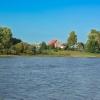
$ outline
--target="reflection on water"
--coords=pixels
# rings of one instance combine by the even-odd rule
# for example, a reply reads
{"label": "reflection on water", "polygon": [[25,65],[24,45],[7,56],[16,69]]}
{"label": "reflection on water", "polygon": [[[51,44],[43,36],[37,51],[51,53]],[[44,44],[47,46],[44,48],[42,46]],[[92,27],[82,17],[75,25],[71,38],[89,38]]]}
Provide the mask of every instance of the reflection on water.
{"label": "reflection on water", "polygon": [[100,59],[94,58],[75,58],[55,57],[9,57],[2,57],[4,58],[0,58],[0,100],[100,100]]}

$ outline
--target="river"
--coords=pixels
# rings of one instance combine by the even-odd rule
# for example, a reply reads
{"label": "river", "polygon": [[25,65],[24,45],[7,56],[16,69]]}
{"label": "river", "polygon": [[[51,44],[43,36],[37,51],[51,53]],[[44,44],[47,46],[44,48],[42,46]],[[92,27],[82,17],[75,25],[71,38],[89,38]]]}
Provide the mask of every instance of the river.
{"label": "river", "polygon": [[82,58],[54,57],[37,57],[19,56],[15,56],[11,57],[0,57],[0,100],[100,100],[100,59],[98,58]]}

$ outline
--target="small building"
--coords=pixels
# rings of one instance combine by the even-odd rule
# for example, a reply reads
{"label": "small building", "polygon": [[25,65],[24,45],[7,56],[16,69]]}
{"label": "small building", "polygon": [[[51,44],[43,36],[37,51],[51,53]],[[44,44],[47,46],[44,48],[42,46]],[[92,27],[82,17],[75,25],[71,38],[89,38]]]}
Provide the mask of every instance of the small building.
{"label": "small building", "polygon": [[57,40],[52,40],[48,42],[48,45],[54,47],[54,48],[58,48],[62,49],[66,48],[66,46]]}
{"label": "small building", "polygon": [[58,43],[57,44],[57,40],[52,40],[48,42],[48,45],[53,47],[56,48]]}

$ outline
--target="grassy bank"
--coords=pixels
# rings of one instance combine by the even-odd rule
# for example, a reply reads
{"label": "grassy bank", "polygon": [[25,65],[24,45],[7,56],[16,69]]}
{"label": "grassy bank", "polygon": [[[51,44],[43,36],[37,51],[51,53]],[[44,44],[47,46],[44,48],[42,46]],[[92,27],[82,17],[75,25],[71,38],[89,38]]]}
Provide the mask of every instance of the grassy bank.
{"label": "grassy bank", "polygon": [[54,56],[59,56],[72,57],[100,57],[100,54],[94,53],[83,52],[77,51],[64,51],[66,50],[60,51],[61,50],[57,51],[52,51],[54,50],[50,51],[48,51],[50,52],[46,51],[42,54],[39,55],[41,55]]}
{"label": "grassy bank", "polygon": [[43,51],[41,54],[31,55],[22,54],[18,55],[0,55],[1,56],[49,56],[54,57],[52,56],[63,57],[100,57],[100,54],[98,53],[91,53],[87,52],[75,51],[69,51],[61,50],[63,51],[59,50],[57,51],[51,50],[45,50],[47,51]]}

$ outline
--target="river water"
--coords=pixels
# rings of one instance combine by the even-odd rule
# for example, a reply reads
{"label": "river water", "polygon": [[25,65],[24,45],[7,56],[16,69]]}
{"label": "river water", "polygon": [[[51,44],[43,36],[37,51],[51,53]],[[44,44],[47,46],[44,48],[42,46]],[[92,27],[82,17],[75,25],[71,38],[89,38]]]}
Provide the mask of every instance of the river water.
{"label": "river water", "polygon": [[77,58],[57,57],[20,57],[15,56],[11,57],[1,57],[0,60],[0,100],[100,100],[100,59],[98,58]]}

